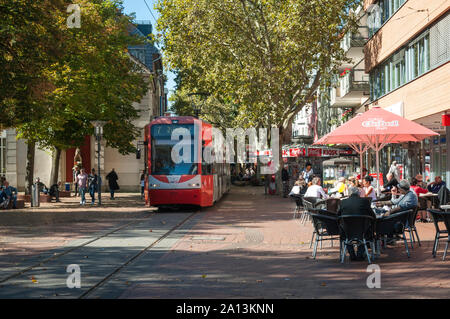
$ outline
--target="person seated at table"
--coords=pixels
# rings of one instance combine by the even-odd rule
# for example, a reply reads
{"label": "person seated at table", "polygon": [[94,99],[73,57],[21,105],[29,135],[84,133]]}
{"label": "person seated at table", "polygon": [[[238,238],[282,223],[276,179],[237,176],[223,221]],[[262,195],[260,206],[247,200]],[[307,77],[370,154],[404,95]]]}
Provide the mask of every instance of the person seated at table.
{"label": "person seated at table", "polygon": [[424,194],[428,193],[428,191],[420,186],[419,185],[419,181],[415,178],[413,178],[411,184],[411,189],[415,192],[418,197],[419,212],[418,213],[418,219],[422,221],[427,221],[428,215],[427,210],[426,212],[427,206],[427,201],[425,198],[421,197],[420,198],[420,194]]}
{"label": "person seated at table", "polygon": [[378,198],[376,198],[375,190],[372,185],[371,187],[371,182],[373,181],[373,177],[369,176],[366,176],[363,181],[363,185],[364,195],[363,197],[368,197],[372,198],[372,201],[374,201]]}
{"label": "person seated at table", "polygon": [[446,184],[442,179],[440,176],[436,176],[435,179],[435,181],[429,184],[427,188],[428,191],[434,193],[434,194],[438,194],[442,186],[446,186]]}
{"label": "person seated at table", "polygon": [[415,177],[415,178],[418,182],[417,181],[417,185],[424,189],[427,189],[427,183],[423,181],[423,176],[421,174],[417,174]]}
{"label": "person seated at table", "polygon": [[8,181],[5,181],[4,184],[3,188],[6,195],[10,202],[12,202],[12,208],[15,209],[17,208],[17,196],[18,192],[16,188],[11,186],[10,185]]}
{"label": "person seated at table", "polygon": [[320,184],[321,184],[321,179],[318,177],[314,177],[311,182],[311,186],[309,186],[304,196],[305,197],[310,197],[321,198],[325,199],[330,197],[325,193],[325,192]]}
{"label": "person seated at table", "polygon": [[[375,212],[371,209],[370,202],[360,197],[360,192],[359,188],[353,186],[349,188],[349,198],[345,199],[340,202],[340,207],[338,211],[338,216],[346,216],[359,215],[370,216],[376,218]],[[357,250],[357,254],[355,256],[353,245],[347,245],[347,249],[349,252],[351,260],[364,260],[364,252],[365,250],[364,245],[359,245]]]}
{"label": "person seated at table", "polygon": [[[398,189],[401,195],[399,198],[393,198],[388,201],[380,201],[376,203],[376,207],[381,207],[387,205],[391,205],[389,206],[395,205],[396,207],[389,210],[385,210],[383,209],[377,208],[375,212],[382,215],[385,217],[403,211],[416,208],[418,204],[418,198],[415,192],[411,189],[411,185],[407,180],[403,179],[398,183]],[[393,190],[393,195],[398,195],[394,192]]]}
{"label": "person seated at table", "polygon": [[362,169],[362,174],[358,174],[356,178],[359,180],[360,180],[366,176],[368,175],[368,170],[365,168]]}
{"label": "person seated at table", "polygon": [[397,180],[394,176],[393,173],[389,173],[386,175],[387,181],[386,185],[383,185],[385,186],[381,188],[382,193],[383,192],[391,192],[392,188],[397,186],[398,185],[398,181]]}
{"label": "person seated at table", "polygon": [[308,188],[308,186],[304,178],[300,176],[296,182],[295,183],[289,195],[304,195],[306,192]]}

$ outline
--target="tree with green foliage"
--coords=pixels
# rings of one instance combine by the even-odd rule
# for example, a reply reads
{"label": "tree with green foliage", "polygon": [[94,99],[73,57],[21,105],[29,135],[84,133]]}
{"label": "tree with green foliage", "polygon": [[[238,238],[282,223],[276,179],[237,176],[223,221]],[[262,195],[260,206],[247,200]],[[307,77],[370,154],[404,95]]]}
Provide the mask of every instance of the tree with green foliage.
{"label": "tree with green foliage", "polygon": [[[356,29],[356,17],[348,12],[360,5],[361,1],[353,0],[211,0],[160,0],[156,6],[161,15],[157,27],[162,33],[166,63],[170,69],[179,70],[183,75],[183,85],[187,91],[206,91],[220,98],[226,97],[240,107],[235,122],[243,127],[278,127],[280,134],[279,159],[282,164],[281,144],[289,142],[290,136],[289,132],[295,115],[307,104],[313,100],[319,87],[329,87],[333,75],[337,73],[340,61],[348,61],[340,45],[341,40],[346,33]],[[281,185],[281,173],[279,169],[278,174],[278,185]]]}
{"label": "tree with green foliage", "polygon": [[[142,44],[145,40],[129,35],[132,18],[123,13],[122,1],[112,0],[81,0],[77,1],[57,0],[39,0],[29,6],[27,1],[19,1],[16,8],[8,3],[4,15],[14,28],[6,28],[8,33],[0,33],[2,44],[12,43],[24,52],[16,56],[4,55],[0,63],[6,65],[8,60],[13,61],[11,69],[0,74],[0,81],[10,83],[10,87],[1,92],[0,103],[6,114],[0,122],[4,125],[18,128],[18,137],[28,140],[28,152],[27,179],[29,188],[33,180],[34,145],[54,149],[54,157],[51,182],[55,183],[58,178],[59,159],[62,150],[79,146],[84,142],[84,136],[93,134],[92,120],[103,120],[107,122],[104,131],[104,138],[109,146],[116,148],[124,155],[134,151],[133,141],[139,133],[133,122],[139,115],[132,103],[140,101],[148,89],[148,85],[138,67],[130,58],[127,50],[130,45]],[[81,28],[68,28],[67,23],[68,14],[65,9],[73,2],[81,6]],[[31,53],[24,62],[20,60],[24,53]],[[21,13],[28,13],[27,19],[20,19]],[[25,93],[18,95],[21,87]],[[48,10],[49,14],[45,14],[40,10]],[[31,54],[35,50],[37,57]]]}

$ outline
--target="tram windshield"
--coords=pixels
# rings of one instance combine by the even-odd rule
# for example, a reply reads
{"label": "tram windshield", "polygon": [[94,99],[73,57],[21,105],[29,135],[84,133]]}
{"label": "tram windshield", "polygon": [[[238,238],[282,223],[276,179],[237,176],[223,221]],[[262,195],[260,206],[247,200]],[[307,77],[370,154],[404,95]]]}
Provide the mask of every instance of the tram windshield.
{"label": "tram windshield", "polygon": [[[194,140],[195,136],[194,131],[194,124],[158,124],[151,127],[151,171],[152,175],[194,175],[198,174],[198,165],[196,159],[197,157],[195,153]],[[190,143],[190,152],[191,154],[189,163],[183,162],[176,164],[172,159],[171,153],[173,148],[180,140],[172,140],[172,132],[178,128],[186,128],[190,133],[191,142]],[[183,150],[180,150],[179,156],[183,156]]]}

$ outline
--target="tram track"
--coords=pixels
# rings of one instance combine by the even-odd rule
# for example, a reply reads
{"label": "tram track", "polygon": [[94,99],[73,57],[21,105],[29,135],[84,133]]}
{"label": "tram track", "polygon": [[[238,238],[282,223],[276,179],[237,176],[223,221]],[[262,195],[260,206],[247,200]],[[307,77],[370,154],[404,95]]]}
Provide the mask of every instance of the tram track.
{"label": "tram track", "polygon": [[53,255],[37,263],[27,267],[12,274],[0,280],[0,286],[5,283],[26,273],[36,268],[44,265],[51,261],[53,261],[71,252],[86,246],[106,237],[117,232],[135,224],[138,224],[146,221],[146,219],[156,214],[152,213],[149,217],[143,218],[129,222],[103,234],[95,237],[79,245],[70,248],[60,253],[56,253]]}
{"label": "tram track", "polygon": [[165,233],[156,240],[146,247],[142,249],[136,254],[121,265],[117,267],[111,272],[101,280],[99,281],[78,297],[78,299],[84,299],[106,283],[110,280],[117,274],[130,264],[141,256],[146,252],[153,248],[153,247],[166,238],[183,225],[189,220],[201,211],[199,210],[192,213],[180,222]]}
{"label": "tram track", "polygon": [[[39,271],[44,267],[46,269],[64,261],[69,253],[79,254],[83,255],[85,249],[89,248],[91,244],[96,245],[103,245],[103,242],[95,243],[103,239],[108,241],[109,236],[114,235],[112,238],[119,236],[120,238],[121,230],[129,238],[129,231],[134,231],[136,226],[142,229],[142,226],[147,227],[146,222],[149,218],[148,217],[132,221],[124,224],[94,238],[88,239],[87,241],[44,259],[20,270],[0,280],[0,288],[5,289],[21,289],[25,295],[31,294],[31,296],[36,295],[37,292],[27,284],[23,282],[23,275]],[[105,269],[104,273],[93,276],[99,276],[94,280],[91,276],[91,282],[82,290],[70,297],[80,299],[87,298],[101,287],[112,279],[123,270],[143,255],[179,229],[201,211],[199,209],[192,212],[186,212],[188,215],[181,216],[165,229],[160,230],[160,233],[137,250],[134,251],[132,256],[110,265],[109,269]],[[62,293],[59,292],[47,297],[58,296],[67,296],[67,293]],[[156,219],[156,224],[163,224],[167,223],[163,220]],[[41,288],[45,289],[46,285],[42,286],[43,282],[40,281]],[[52,271],[49,278],[55,278]],[[158,214],[153,212],[150,217]],[[2,291],[8,296],[7,290]],[[44,294],[39,296],[44,299]],[[71,291],[76,293],[76,290]]]}

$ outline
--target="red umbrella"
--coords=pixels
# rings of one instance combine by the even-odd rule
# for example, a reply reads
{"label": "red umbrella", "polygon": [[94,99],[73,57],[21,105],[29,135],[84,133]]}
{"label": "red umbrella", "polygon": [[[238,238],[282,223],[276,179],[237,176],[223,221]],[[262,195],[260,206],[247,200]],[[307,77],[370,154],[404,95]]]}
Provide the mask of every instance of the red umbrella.
{"label": "red umbrella", "polygon": [[359,114],[333,131],[318,140],[313,144],[348,144],[362,157],[362,152],[366,151],[369,147],[376,151],[377,181],[378,196],[380,192],[379,187],[379,152],[386,144],[408,142],[418,142],[428,137],[440,134],[438,134],[425,127],[379,107],[375,107],[363,114]]}

